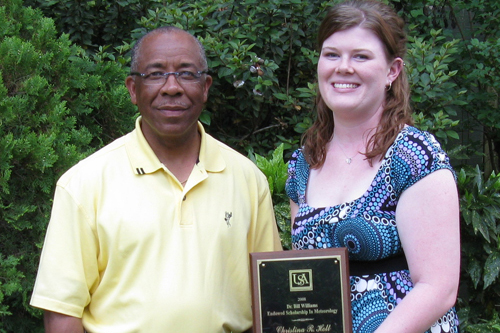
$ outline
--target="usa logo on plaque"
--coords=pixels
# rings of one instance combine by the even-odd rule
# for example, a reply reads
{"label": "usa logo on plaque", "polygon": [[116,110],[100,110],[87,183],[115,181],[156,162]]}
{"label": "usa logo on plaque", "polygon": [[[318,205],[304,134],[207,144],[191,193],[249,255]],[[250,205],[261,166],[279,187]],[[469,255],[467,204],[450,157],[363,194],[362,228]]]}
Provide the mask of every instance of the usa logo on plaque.
{"label": "usa logo on plaque", "polygon": [[313,291],[313,282],[312,269],[303,269],[301,270],[290,270],[289,272],[290,292],[299,291]]}

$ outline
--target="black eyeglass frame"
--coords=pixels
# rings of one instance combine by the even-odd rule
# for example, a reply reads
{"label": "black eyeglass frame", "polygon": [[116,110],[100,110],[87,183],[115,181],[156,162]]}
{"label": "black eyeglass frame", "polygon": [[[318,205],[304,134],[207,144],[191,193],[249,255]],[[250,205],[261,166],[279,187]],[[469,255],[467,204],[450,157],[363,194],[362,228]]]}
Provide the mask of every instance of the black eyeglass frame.
{"label": "black eyeglass frame", "polygon": [[[177,81],[179,82],[178,79],[180,75],[189,73],[189,74],[193,76],[193,83],[198,81],[194,79],[199,79],[203,74],[207,74],[209,70],[204,70],[206,71],[198,71],[194,72],[190,71],[172,72],[167,72],[163,73],[155,72],[148,74],[136,72],[130,72],[129,75],[132,76],[138,76],[144,79],[148,79],[150,77],[155,73],[155,77],[163,77],[164,79],[164,84],[168,79],[169,75],[174,75]],[[187,81],[182,81],[185,82],[189,82],[189,80]]]}

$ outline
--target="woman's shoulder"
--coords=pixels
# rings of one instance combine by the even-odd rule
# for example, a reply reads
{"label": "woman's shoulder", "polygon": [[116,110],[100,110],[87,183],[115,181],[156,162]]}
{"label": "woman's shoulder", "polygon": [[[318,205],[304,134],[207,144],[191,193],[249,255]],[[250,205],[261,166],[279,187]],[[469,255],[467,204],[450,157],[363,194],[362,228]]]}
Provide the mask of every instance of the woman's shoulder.
{"label": "woman's shoulder", "polygon": [[434,135],[426,131],[424,131],[412,126],[405,126],[398,135],[392,147],[393,148],[400,152],[403,151],[410,156],[418,157],[423,155],[434,158],[440,161],[444,161],[447,160],[447,156],[441,145]]}
{"label": "woman's shoulder", "polygon": [[431,133],[424,131],[412,126],[406,126],[398,135],[394,143],[388,151],[386,156],[390,161],[391,168],[396,171],[398,175],[407,175],[403,177],[408,182],[405,186],[409,186],[429,174],[441,169],[448,169],[453,172],[448,155],[445,152],[438,141]]}
{"label": "woman's shoulder", "polygon": [[288,169],[295,168],[299,165],[302,167],[307,166],[308,166],[308,164],[306,160],[304,155],[304,151],[303,147],[301,147],[294,151],[291,156],[288,162]]}
{"label": "woman's shoulder", "polygon": [[292,154],[289,161],[291,163],[295,163],[297,160],[302,159],[303,159],[303,147],[296,149]]}
{"label": "woman's shoulder", "polygon": [[413,145],[418,145],[422,146],[427,147],[434,150],[442,150],[441,145],[434,135],[426,131],[417,128],[413,126],[405,126],[401,131],[397,137],[396,136],[395,144],[400,144],[403,142],[412,142]]}
{"label": "woman's shoulder", "polygon": [[288,195],[294,202],[298,203],[299,197],[299,192],[305,188],[305,183],[306,185],[309,173],[309,165],[305,158],[303,149],[300,148],[293,152],[288,164],[288,177],[286,183],[286,191]]}

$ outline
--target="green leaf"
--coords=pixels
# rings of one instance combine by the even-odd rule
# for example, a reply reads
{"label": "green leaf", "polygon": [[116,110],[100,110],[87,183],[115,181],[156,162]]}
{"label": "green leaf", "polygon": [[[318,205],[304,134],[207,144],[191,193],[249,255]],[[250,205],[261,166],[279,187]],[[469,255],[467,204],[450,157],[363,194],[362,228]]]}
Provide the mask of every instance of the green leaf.
{"label": "green leaf", "polygon": [[284,100],[284,101],[288,100],[288,96],[286,94],[282,93],[273,93],[273,96],[280,100]]}
{"label": "green leaf", "polygon": [[485,289],[489,287],[498,277],[500,272],[500,253],[498,252],[493,252],[487,259],[485,263],[484,276],[484,285],[483,289]]}
{"label": "green leaf", "polygon": [[205,110],[204,109],[199,118],[200,122],[208,126],[211,124],[211,113]]}
{"label": "green leaf", "polygon": [[445,132],[447,133],[446,134],[450,137],[454,139],[459,139],[459,136],[457,132],[455,131],[449,130]]}
{"label": "green leaf", "polygon": [[467,270],[471,278],[474,285],[474,288],[477,288],[480,281],[481,276],[482,272],[481,264],[477,261],[476,262],[475,260],[470,263],[468,268]]}
{"label": "green leaf", "polygon": [[220,78],[232,75],[234,72],[234,70],[230,68],[226,67],[221,67],[220,69],[219,67],[218,74],[219,78]]}

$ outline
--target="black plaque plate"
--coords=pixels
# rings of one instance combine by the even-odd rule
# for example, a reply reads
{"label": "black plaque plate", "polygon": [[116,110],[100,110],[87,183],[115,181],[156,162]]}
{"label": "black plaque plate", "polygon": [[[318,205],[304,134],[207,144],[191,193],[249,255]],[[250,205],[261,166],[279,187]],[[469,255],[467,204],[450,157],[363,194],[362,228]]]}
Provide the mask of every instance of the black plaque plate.
{"label": "black plaque plate", "polygon": [[348,263],[346,248],[332,248],[309,250],[251,253],[252,294],[253,328],[254,333],[292,333],[309,332],[352,333]]}

